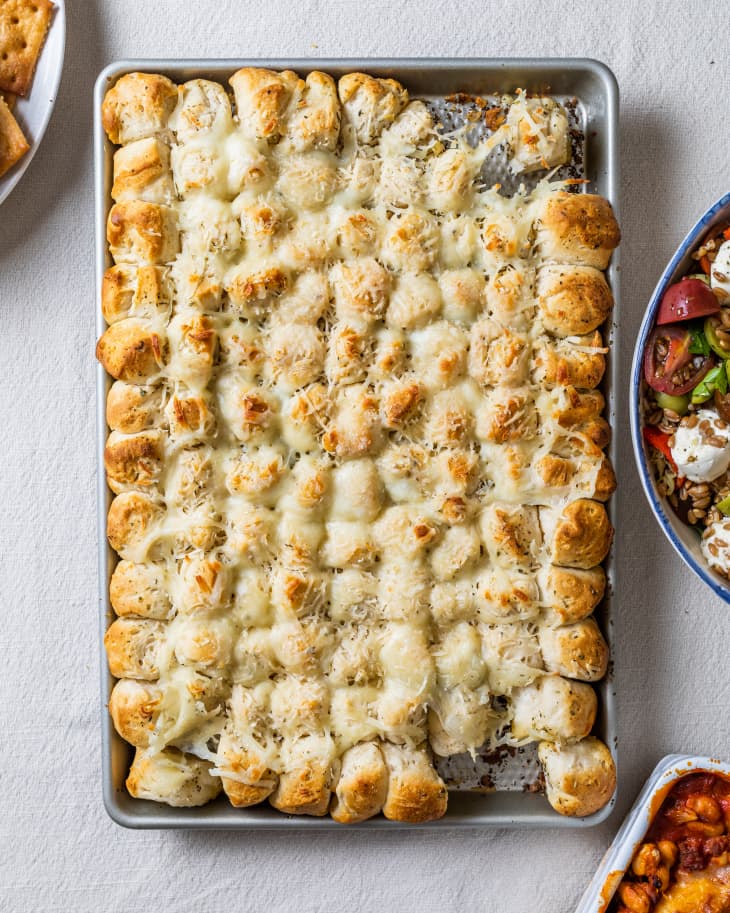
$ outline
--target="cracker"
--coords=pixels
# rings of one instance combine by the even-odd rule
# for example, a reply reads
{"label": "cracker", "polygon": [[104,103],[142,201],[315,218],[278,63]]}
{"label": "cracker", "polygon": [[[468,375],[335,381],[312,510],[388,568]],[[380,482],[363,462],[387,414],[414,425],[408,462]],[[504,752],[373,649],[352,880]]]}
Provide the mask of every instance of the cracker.
{"label": "cracker", "polygon": [[4,100],[0,99],[0,177],[7,171],[28,151],[30,147],[21,129]]}
{"label": "cracker", "polygon": [[53,3],[48,0],[0,0],[0,90],[5,90],[20,95],[26,95],[29,91],[36,65],[52,17]]}
{"label": "cracker", "polygon": [[8,92],[0,91],[0,99],[4,100],[10,110],[12,111],[16,103],[17,97],[14,93]]}

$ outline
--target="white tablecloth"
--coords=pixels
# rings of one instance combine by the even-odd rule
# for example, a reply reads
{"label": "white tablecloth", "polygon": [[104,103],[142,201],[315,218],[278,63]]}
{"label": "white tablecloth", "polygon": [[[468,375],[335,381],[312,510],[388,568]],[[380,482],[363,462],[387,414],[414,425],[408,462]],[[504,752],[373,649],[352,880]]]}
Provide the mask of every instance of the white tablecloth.
{"label": "white tablecloth", "polygon": [[633,340],[645,302],[673,249],[696,216],[729,188],[730,130],[727,109],[727,4],[505,0],[446,2],[246,0],[113,0],[68,0],[68,36],[65,71],[56,109],[45,140],[22,183],[0,210],[0,425],[4,434],[0,467],[2,662],[0,666],[0,911],[192,912],[217,909],[296,913],[333,910],[510,913],[568,913],[574,905],[646,775],[664,753],[683,750],[730,758],[729,698],[730,610],[688,575],[654,524],[633,467],[624,403],[617,428],[621,446],[615,648],[619,719],[620,788],[618,809],[603,827],[572,832],[426,831],[330,835],[124,831],[108,819],[101,804],[98,670],[95,500],[93,215],[91,127],[93,81],[104,64],[121,57],[350,56],[592,56],[612,67],[621,85],[622,227],[621,377],[627,378]]}

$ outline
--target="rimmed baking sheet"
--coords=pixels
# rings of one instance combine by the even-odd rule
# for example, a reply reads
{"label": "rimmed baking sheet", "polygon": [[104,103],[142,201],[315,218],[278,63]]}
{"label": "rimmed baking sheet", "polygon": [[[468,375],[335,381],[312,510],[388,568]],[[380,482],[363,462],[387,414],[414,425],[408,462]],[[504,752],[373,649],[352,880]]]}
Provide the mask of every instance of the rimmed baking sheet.
{"label": "rimmed baking sheet", "polygon": [[[294,70],[302,74],[318,68],[337,78],[353,70],[395,78],[406,86],[412,98],[421,98],[444,118],[461,116],[459,95],[491,98],[523,88],[529,93],[547,92],[568,106],[573,130],[573,160],[562,176],[584,176],[590,190],[608,198],[618,215],[618,88],[613,74],[604,64],[588,59],[314,59],[169,60],[122,60],[109,65],[98,76],[94,96],[95,195],[97,307],[97,337],[106,329],[99,302],[102,275],[110,262],[105,235],[106,219],[109,210],[113,148],[105,136],[100,120],[104,93],[122,75],[135,71],[162,73],[178,83],[195,78],[209,78],[225,83],[231,74],[245,65]],[[446,817],[419,827],[479,826],[577,827],[595,825],[610,815],[614,800],[596,814],[580,819],[562,817],[552,809],[540,790],[535,746],[520,749],[501,749],[472,761],[467,755],[443,760],[438,768],[448,780],[451,793]],[[103,794],[107,813],[122,826],[144,828],[342,828],[329,818],[288,817],[265,805],[236,810],[223,797],[201,808],[179,809],[132,798],[123,786],[133,751],[115,732],[106,707],[113,683],[102,646],[101,654]],[[97,369],[98,421],[98,496],[100,623],[102,636],[113,617],[107,586],[117,558],[106,542],[106,517],[111,497],[105,481],[103,454],[107,433],[105,402],[110,380],[100,364]],[[616,300],[611,325],[604,330],[611,350],[602,388],[606,398],[608,423],[615,425],[617,344],[619,252],[614,253],[608,275]],[[594,732],[617,754],[612,664],[605,679],[597,685],[600,709]],[[613,648],[611,603],[615,585],[615,563],[610,555],[605,565],[608,579],[607,595],[595,614],[609,644]],[[502,181],[505,193],[515,188],[497,149],[488,163],[489,182]],[[415,827],[379,817],[355,826],[363,828]],[[608,451],[620,479],[619,453],[613,443]],[[537,181],[528,175],[521,180],[529,187]],[[615,526],[615,506],[608,505]]]}

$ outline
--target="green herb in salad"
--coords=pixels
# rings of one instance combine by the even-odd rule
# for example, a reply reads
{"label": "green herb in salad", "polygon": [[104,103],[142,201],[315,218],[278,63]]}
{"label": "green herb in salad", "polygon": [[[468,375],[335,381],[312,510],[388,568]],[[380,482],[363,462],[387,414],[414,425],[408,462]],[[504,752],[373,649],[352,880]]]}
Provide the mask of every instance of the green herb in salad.
{"label": "green herb in salad", "polygon": [[708,401],[713,395],[716,390],[722,394],[726,394],[728,389],[728,376],[726,372],[726,362],[723,362],[710,370],[699,384],[693,389],[691,397],[691,402],[696,405]]}
{"label": "green herb in salad", "polygon": [[688,350],[691,354],[706,356],[710,355],[711,345],[702,326],[690,328],[690,342]]}
{"label": "green herb in salad", "polygon": [[730,496],[727,497],[718,502],[715,506],[724,516],[730,516]]}

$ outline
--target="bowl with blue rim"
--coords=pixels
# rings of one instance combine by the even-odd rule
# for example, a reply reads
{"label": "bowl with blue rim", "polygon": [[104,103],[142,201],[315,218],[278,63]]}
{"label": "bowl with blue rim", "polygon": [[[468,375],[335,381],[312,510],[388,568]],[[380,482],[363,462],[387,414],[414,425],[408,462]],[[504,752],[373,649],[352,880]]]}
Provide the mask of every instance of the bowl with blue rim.
{"label": "bowl with blue rim", "polygon": [[663,532],[688,567],[724,601],[730,603],[730,581],[711,567],[706,560],[701,549],[701,536],[698,528],[687,523],[673,508],[666,493],[660,488],[652,459],[651,433],[647,431],[645,403],[648,387],[645,377],[645,352],[656,327],[660,308],[670,288],[687,276],[698,271],[698,265],[692,254],[700,249],[707,238],[712,237],[722,225],[730,225],[730,193],[727,193],[706,211],[696,222],[677,249],[664,271],[652,295],[641,325],[636,342],[631,370],[630,415],[633,450],[642,485],[652,510]]}

